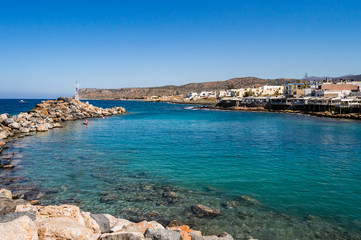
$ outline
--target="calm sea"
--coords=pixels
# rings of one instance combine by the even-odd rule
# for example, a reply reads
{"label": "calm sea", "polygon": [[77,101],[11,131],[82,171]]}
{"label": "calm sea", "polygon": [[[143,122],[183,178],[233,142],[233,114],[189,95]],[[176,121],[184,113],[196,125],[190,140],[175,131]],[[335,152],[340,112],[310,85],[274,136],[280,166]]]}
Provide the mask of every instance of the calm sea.
{"label": "calm sea", "polygon": [[[102,107],[124,106],[130,114],[102,119],[90,119],[87,128],[79,121],[64,123],[64,128],[20,139],[8,150],[18,154],[18,167],[14,174],[24,178],[22,184],[27,185],[31,184],[48,193],[44,203],[75,203],[83,209],[98,213],[107,213],[137,221],[145,218],[165,222],[175,220],[210,234],[227,231],[237,239],[246,239],[251,236],[260,239],[361,239],[361,122],[318,118],[305,115],[197,110],[185,105],[128,101],[89,101],[94,105]],[[0,100],[0,112],[15,113],[28,110],[40,100],[27,100],[29,105],[13,100]],[[194,204],[202,204],[222,210],[222,215],[211,219],[195,217],[189,208]],[[177,198],[171,199],[161,196],[168,191],[176,192]],[[248,195],[258,203],[244,201],[241,196]]]}

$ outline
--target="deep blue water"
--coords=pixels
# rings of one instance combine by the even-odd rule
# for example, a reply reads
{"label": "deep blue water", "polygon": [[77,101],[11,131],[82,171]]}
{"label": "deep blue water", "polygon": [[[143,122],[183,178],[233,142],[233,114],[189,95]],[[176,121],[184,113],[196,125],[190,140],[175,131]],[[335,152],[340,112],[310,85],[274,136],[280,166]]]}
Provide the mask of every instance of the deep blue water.
{"label": "deep blue water", "polygon": [[[361,230],[361,122],[318,118],[305,115],[288,114],[195,110],[185,105],[124,101],[89,101],[94,105],[102,107],[124,106],[130,114],[102,119],[91,119],[87,128],[80,121],[64,123],[64,128],[20,139],[14,145],[13,151],[18,152],[21,159],[17,173],[41,188],[55,190],[48,202],[53,203],[74,200],[83,208],[98,212],[106,212],[122,217],[132,218],[153,217],[158,221],[176,219],[208,233],[229,231],[239,240],[251,236],[261,239],[312,239],[318,237],[324,239],[359,239]],[[193,217],[188,208],[196,202],[222,209],[224,215],[206,221]],[[164,201],[161,194],[169,185],[180,197],[179,201],[171,204]],[[0,100],[0,109],[8,109],[14,113],[27,110],[16,102],[7,104]],[[249,195],[261,204],[252,207],[237,200],[242,195]],[[3,104],[17,106],[12,109]]]}
{"label": "deep blue water", "polygon": [[24,102],[20,102],[21,99],[0,99],[0,114],[5,113],[9,113],[7,114],[13,115],[17,114],[21,112],[26,112],[32,109],[34,106],[42,101],[41,99],[23,99]]}

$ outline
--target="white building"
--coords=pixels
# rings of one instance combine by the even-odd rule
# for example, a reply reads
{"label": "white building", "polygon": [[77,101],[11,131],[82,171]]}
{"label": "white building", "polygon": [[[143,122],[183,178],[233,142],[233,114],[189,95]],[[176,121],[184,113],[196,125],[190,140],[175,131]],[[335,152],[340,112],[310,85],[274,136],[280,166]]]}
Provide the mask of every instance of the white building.
{"label": "white building", "polygon": [[284,93],[283,92],[284,87],[282,86],[270,86],[266,85],[259,88],[259,94],[264,95],[273,95],[277,93],[280,94]]}
{"label": "white building", "polygon": [[193,99],[199,97],[197,92],[191,92],[193,93],[189,93],[185,94],[184,98],[187,99]]}
{"label": "white building", "polygon": [[225,97],[227,95],[227,91],[223,90],[220,90],[217,95],[219,97]]}

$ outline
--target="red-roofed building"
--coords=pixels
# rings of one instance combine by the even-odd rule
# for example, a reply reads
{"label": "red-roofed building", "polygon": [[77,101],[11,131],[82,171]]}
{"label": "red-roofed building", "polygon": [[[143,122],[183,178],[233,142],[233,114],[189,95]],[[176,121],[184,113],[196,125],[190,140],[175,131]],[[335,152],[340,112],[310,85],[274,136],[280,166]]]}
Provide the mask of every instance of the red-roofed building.
{"label": "red-roofed building", "polygon": [[358,86],[357,85],[349,84],[323,84],[322,86],[321,84],[321,89],[325,91],[340,91],[347,90],[351,91],[354,90],[358,90]]}

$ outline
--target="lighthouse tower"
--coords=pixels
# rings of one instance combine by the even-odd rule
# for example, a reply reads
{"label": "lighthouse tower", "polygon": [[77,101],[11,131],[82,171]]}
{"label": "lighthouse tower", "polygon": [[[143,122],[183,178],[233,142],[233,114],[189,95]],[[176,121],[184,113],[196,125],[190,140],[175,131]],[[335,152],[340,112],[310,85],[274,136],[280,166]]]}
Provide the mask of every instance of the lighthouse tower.
{"label": "lighthouse tower", "polygon": [[74,98],[75,100],[79,100],[79,85],[77,81],[75,81],[75,93]]}

